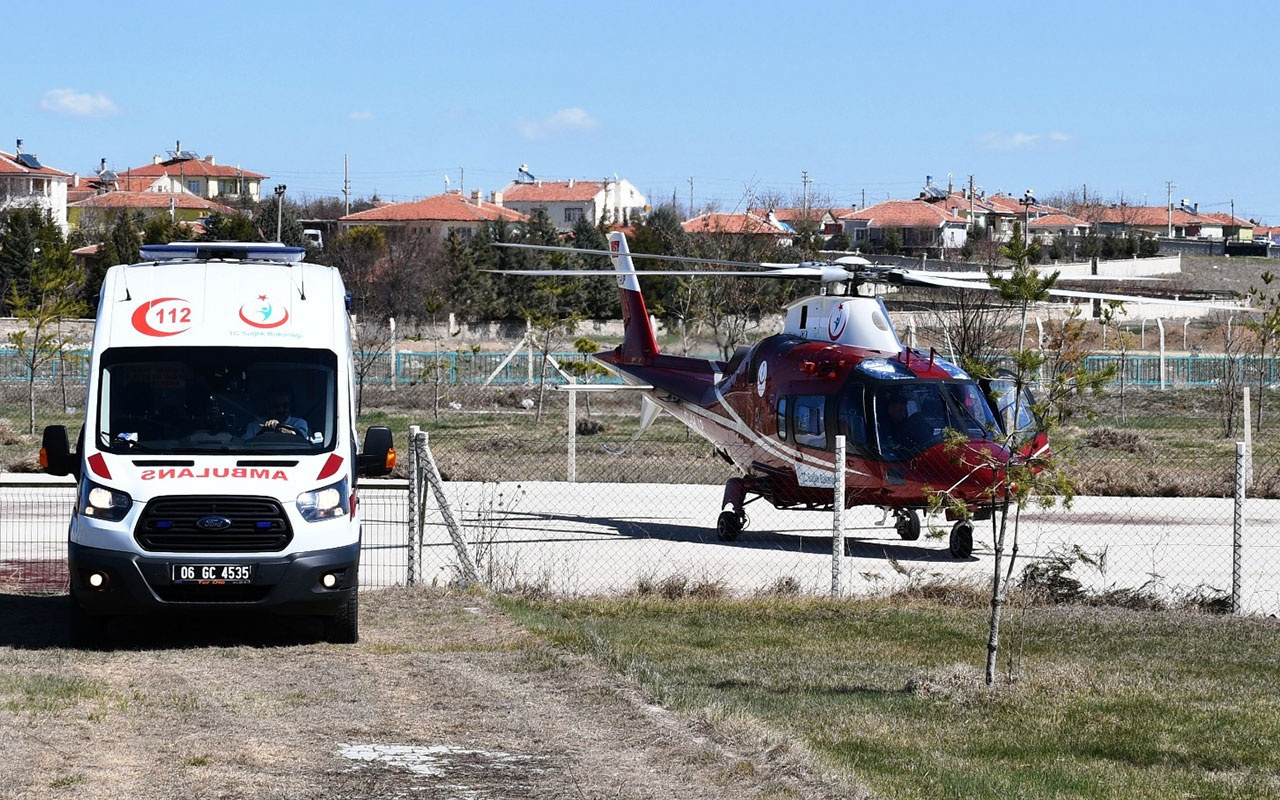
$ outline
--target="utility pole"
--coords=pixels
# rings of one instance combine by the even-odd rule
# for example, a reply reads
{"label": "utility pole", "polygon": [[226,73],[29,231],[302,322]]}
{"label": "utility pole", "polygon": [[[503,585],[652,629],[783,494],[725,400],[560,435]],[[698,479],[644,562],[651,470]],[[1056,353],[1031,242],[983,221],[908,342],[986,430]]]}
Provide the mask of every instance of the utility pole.
{"label": "utility pole", "polygon": [[808,215],[808,187],[810,183],[807,171],[802,171],[802,218],[807,221]]}
{"label": "utility pole", "polygon": [[694,178],[691,176],[688,180],[690,189],[689,200],[689,218],[691,219],[695,216],[694,211]]}
{"label": "utility pole", "polygon": [[1168,223],[1167,238],[1173,238],[1172,212],[1172,191],[1175,186],[1171,181],[1166,181],[1167,193],[1167,211]]}
{"label": "utility pole", "polygon": [[348,155],[344,153],[344,180],[343,184],[344,206],[344,215],[350,215],[350,189],[349,172]]}
{"label": "utility pole", "polygon": [[277,202],[277,220],[276,241],[283,242],[282,231],[282,219],[283,197],[287,188],[284,184],[280,184],[275,187],[274,191]]}

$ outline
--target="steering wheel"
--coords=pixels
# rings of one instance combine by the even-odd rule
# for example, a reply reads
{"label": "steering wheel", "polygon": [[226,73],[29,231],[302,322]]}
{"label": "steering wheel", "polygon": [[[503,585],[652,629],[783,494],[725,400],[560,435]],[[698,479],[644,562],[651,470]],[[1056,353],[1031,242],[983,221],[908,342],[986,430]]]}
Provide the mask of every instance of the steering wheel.
{"label": "steering wheel", "polygon": [[255,437],[270,433],[278,433],[295,436],[302,438],[306,438],[302,432],[293,426],[280,422],[274,428],[268,427],[259,427],[258,431],[252,435]]}

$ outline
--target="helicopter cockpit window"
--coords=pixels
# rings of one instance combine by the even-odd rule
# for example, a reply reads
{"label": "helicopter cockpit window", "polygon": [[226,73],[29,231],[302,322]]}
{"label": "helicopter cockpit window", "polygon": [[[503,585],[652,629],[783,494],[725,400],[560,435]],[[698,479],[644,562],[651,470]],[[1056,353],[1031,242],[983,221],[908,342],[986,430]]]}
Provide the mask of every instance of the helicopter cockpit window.
{"label": "helicopter cockpit window", "polygon": [[322,350],[256,348],[249,356],[244,348],[199,347],[117,348],[104,352],[100,379],[99,410],[96,426],[99,446],[107,451],[138,453],[299,454],[329,451],[335,446],[338,408],[336,354]]}
{"label": "helicopter cockpit window", "polygon": [[997,429],[996,422],[977,385],[966,382],[913,382],[911,386],[897,385],[878,389],[874,397],[874,417],[879,451],[888,458],[909,457],[942,442],[947,430],[957,431],[972,439],[992,439]]}
{"label": "helicopter cockpit window", "polygon": [[1022,389],[1021,402],[1014,403],[1018,397],[1015,380],[1002,378],[990,381],[990,391],[995,401],[1002,426],[1007,433],[1012,432],[1015,440],[1027,439],[1038,427],[1033,408],[1035,398],[1027,388]]}
{"label": "helicopter cockpit window", "polygon": [[793,433],[796,444],[811,447],[825,449],[827,445],[825,418],[826,396],[801,396],[794,399],[793,422]]}

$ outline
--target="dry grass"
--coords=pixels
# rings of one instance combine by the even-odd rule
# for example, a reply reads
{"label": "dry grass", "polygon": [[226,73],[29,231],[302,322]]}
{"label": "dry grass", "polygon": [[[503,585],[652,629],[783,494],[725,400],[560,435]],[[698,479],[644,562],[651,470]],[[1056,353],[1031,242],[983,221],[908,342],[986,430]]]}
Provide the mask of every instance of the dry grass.
{"label": "dry grass", "polygon": [[[352,647],[312,643],[316,630],[303,621],[197,617],[115,625],[117,649],[99,653],[67,649],[61,632],[66,598],[0,596],[0,798],[214,798],[257,800],[309,797],[380,799],[438,796],[525,798],[764,798],[845,796],[795,769],[794,761],[771,758],[755,740],[707,737],[705,731],[644,702],[636,691],[581,657],[550,646],[517,627],[480,595],[400,589],[366,593],[363,599],[362,642]],[[344,745],[382,754],[367,761],[342,756]],[[413,764],[432,763],[435,772],[412,772]]]}

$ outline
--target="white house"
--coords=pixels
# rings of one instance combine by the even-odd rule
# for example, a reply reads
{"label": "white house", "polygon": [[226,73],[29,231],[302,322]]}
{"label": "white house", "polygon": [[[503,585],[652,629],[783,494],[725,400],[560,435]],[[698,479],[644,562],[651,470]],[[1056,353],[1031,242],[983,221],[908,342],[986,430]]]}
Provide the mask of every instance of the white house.
{"label": "white house", "polygon": [[645,197],[628,180],[580,181],[571,179],[566,181],[548,181],[536,180],[510,184],[500,193],[494,193],[494,203],[532,217],[539,210],[545,212],[549,220],[559,231],[570,231],[579,220],[584,218],[596,225],[602,221],[617,224],[634,224],[646,216],[650,207]]}
{"label": "white house", "polygon": [[68,230],[67,209],[67,192],[71,174],[42,165],[34,154],[24,153],[19,138],[15,153],[0,152],[0,209],[16,207],[36,207],[48,210],[65,234]]}

